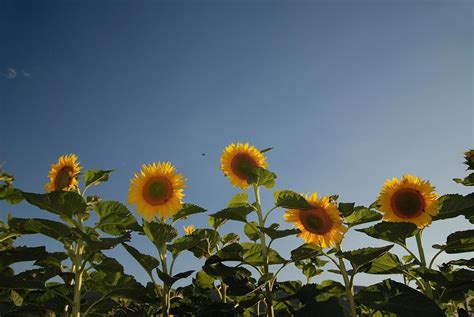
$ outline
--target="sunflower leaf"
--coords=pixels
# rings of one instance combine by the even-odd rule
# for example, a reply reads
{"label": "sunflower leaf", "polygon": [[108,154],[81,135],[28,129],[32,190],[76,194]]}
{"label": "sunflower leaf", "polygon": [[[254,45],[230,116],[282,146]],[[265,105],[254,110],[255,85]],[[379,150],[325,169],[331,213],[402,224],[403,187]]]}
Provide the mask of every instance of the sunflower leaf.
{"label": "sunflower leaf", "polygon": [[7,184],[5,185],[0,185],[0,200],[4,200],[11,204],[17,204],[21,202],[24,198],[22,192],[18,189],[12,186],[12,185]]}
{"label": "sunflower leaf", "polygon": [[435,302],[421,293],[406,285],[387,279],[382,282],[369,286],[359,291],[355,296],[356,301],[361,303],[366,306],[373,309],[395,313],[398,316],[414,317],[423,315],[428,316],[439,317],[446,316]]}
{"label": "sunflower leaf", "polygon": [[179,273],[173,276],[170,276],[170,275],[163,272],[158,268],[156,268],[157,274],[162,281],[169,287],[170,287],[176,282],[181,279],[183,279],[189,277],[194,271],[195,270],[191,270]]}
{"label": "sunflower leaf", "polygon": [[211,217],[220,219],[229,220],[233,220],[243,222],[247,222],[246,218],[248,214],[252,212],[255,208],[251,205],[247,204],[248,205],[242,205],[242,206],[226,208],[220,211],[210,215]]}
{"label": "sunflower leaf", "polygon": [[449,194],[441,196],[438,200],[440,207],[439,211],[437,215],[433,217],[433,221],[452,218],[462,215],[466,217],[466,219],[471,216],[474,212],[474,194],[471,194],[464,196],[457,194]]}
{"label": "sunflower leaf", "polygon": [[362,272],[372,274],[400,274],[403,265],[399,259],[398,256],[389,252],[386,252],[381,256],[362,266],[358,270],[358,272]]}
{"label": "sunflower leaf", "polygon": [[181,209],[175,214],[174,213],[173,220],[171,221],[175,222],[180,219],[185,219],[192,214],[201,213],[206,211],[207,210],[194,204],[186,203],[184,204],[183,204]]}
{"label": "sunflower leaf", "polygon": [[312,244],[308,244],[306,243],[295,249],[291,251],[291,258],[293,261],[297,261],[311,258],[316,256],[321,255],[322,248],[316,245]]}
{"label": "sunflower leaf", "polygon": [[138,250],[131,246],[125,243],[122,243],[122,245],[128,252],[145,270],[148,274],[152,274],[151,273],[155,268],[159,266],[159,260],[156,258],[152,256],[140,253]]}
{"label": "sunflower leaf", "polygon": [[[252,243],[248,242],[241,244],[244,250],[243,256],[243,260],[248,263],[255,265],[263,265],[264,263],[262,245],[258,243]],[[287,261],[280,256],[278,252],[271,248],[267,248],[268,264],[281,264]]]}
{"label": "sunflower leaf", "polygon": [[382,222],[367,228],[360,229],[356,229],[356,231],[362,232],[374,238],[396,243],[406,245],[406,239],[415,235],[419,231],[416,225],[411,223],[395,222]]}
{"label": "sunflower leaf", "polygon": [[62,223],[51,220],[38,218],[10,218],[8,221],[9,226],[11,231],[15,233],[24,234],[41,234],[64,243],[70,241],[74,239],[70,227]]}
{"label": "sunflower leaf", "polygon": [[74,215],[84,213],[86,210],[87,206],[82,196],[75,192],[68,191],[70,192],[53,192],[45,194],[39,194],[23,192],[24,198],[31,204],[39,208],[53,213],[69,219]]}
{"label": "sunflower leaf", "polygon": [[276,174],[270,171],[263,168],[257,167],[250,172],[248,176],[247,181],[249,184],[254,184],[257,186],[263,186],[269,189],[273,188],[275,184],[275,180],[278,176]]}
{"label": "sunflower leaf", "polygon": [[354,205],[355,207],[355,203],[339,203],[338,206],[338,208],[341,213],[344,217],[348,217],[348,216],[352,215],[352,214],[355,210]]}
{"label": "sunflower leaf", "polygon": [[248,205],[248,195],[246,192],[242,192],[235,195],[234,195],[228,203],[227,207],[231,208],[234,207],[238,207],[246,205]]}
{"label": "sunflower leaf", "polygon": [[354,250],[350,251],[342,252],[342,256],[346,259],[350,261],[354,269],[356,269],[378,258],[388,252],[393,246],[392,244],[388,246],[380,247],[371,247]]}
{"label": "sunflower leaf", "polygon": [[106,233],[114,235],[119,235],[128,230],[141,231],[141,228],[138,224],[135,218],[125,206],[118,202],[114,201],[102,201],[94,204],[94,209],[99,216],[99,221],[95,223],[97,228]]}
{"label": "sunflower leaf", "polygon": [[83,175],[83,177],[85,184],[86,187],[93,185],[97,185],[108,180],[109,174],[115,170],[99,170],[93,169],[86,171]]}
{"label": "sunflower leaf", "polygon": [[258,225],[255,221],[251,221],[251,222],[245,224],[244,228],[244,232],[245,234],[250,240],[255,241],[259,239],[260,237],[260,233],[258,230]]}
{"label": "sunflower leaf", "polygon": [[275,206],[278,207],[290,209],[298,209],[302,210],[307,209],[311,209],[312,207],[310,203],[305,199],[305,197],[295,192],[288,190],[281,190],[279,191],[275,191],[273,195],[274,196]]}
{"label": "sunflower leaf", "polygon": [[474,186],[474,173],[471,173],[471,174],[464,178],[465,179],[454,178],[453,181],[455,181],[457,183],[461,184],[465,186]]}
{"label": "sunflower leaf", "polygon": [[274,240],[293,235],[300,233],[300,230],[295,228],[293,229],[278,230],[279,226],[280,225],[275,223],[266,228],[262,227],[259,227],[260,231],[261,230],[271,238],[271,240]]}
{"label": "sunflower leaf", "polygon": [[160,222],[148,222],[144,221],[143,228],[146,235],[159,249],[166,245],[166,243],[170,242],[179,235],[178,234],[177,230],[171,225]]}
{"label": "sunflower leaf", "polygon": [[345,218],[347,224],[351,227],[370,222],[377,221],[381,219],[382,219],[382,215],[379,213],[373,210],[363,207],[355,207],[355,211],[349,216]]}
{"label": "sunflower leaf", "polygon": [[465,231],[461,231],[455,232],[451,234],[447,237],[446,247],[445,248],[445,252],[450,254],[457,253],[470,252],[474,251],[474,230],[467,230]]}

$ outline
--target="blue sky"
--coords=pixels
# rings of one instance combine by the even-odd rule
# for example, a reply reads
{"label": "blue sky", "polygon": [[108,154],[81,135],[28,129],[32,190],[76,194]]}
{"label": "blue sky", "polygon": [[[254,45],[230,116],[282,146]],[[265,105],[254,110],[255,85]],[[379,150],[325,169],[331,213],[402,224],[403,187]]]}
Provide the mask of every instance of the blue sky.
{"label": "blue sky", "polygon": [[[187,200],[214,212],[224,207],[230,197],[239,191],[230,186],[219,169],[219,155],[228,142],[249,142],[261,148],[276,147],[268,156],[270,168],[278,174],[276,189],[291,189],[298,192],[317,192],[323,195],[339,193],[342,201],[366,205],[374,201],[385,179],[409,172],[432,181],[440,193],[468,192],[450,179],[465,176],[462,155],[464,150],[473,146],[473,34],[472,1],[12,1],[0,0],[0,110],[0,160],[17,179],[16,186],[27,191],[42,192],[50,164],[61,154],[76,153],[85,169],[117,169],[109,181],[94,190],[105,198],[126,202],[128,183],[141,164],[169,160],[188,178]],[[442,243],[450,232],[469,228],[467,222],[460,218],[433,225],[425,232],[426,244]],[[24,204],[13,206],[0,204],[1,219],[9,212],[20,217],[49,217],[41,211]],[[342,245],[345,250],[386,244],[351,231]],[[145,274],[122,248],[108,253],[117,257],[138,280],[146,281]],[[303,241],[294,236],[274,245],[284,255]],[[177,270],[197,269],[197,262],[187,253],[177,265]],[[45,244],[52,250],[59,247],[45,239],[26,237],[19,244]],[[301,278],[295,267],[282,271],[282,280]],[[199,215],[182,224],[194,223],[199,227],[207,226],[207,216]],[[144,252],[153,253],[152,246],[137,237],[134,243]],[[240,232],[242,224],[228,223],[222,232]],[[357,282],[363,284],[378,281],[379,277],[361,276]],[[277,211],[271,220],[288,228]],[[270,207],[272,196],[264,193],[264,206]],[[329,272],[321,278],[337,278]]]}

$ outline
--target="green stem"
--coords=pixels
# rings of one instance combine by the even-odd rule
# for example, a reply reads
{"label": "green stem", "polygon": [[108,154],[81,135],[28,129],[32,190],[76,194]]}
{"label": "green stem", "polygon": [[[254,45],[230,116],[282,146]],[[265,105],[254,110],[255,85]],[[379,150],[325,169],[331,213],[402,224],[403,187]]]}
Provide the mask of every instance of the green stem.
{"label": "green stem", "polygon": [[438,251],[434,256],[430,262],[429,267],[431,269],[433,265],[436,258],[443,252],[444,252],[444,249],[442,249]]}
{"label": "green stem", "polygon": [[[83,242],[79,238],[74,249],[73,262],[74,284],[73,302],[72,313],[72,317],[81,317],[81,293],[83,278],[82,262]],[[82,231],[82,220],[80,217],[78,220],[78,229]]]}
{"label": "green stem", "polygon": [[[427,268],[427,265],[425,256],[422,243],[422,230],[419,230],[416,235],[416,240],[420,258],[420,260],[422,267]],[[421,283],[423,284],[425,293],[426,296],[432,299],[433,297],[432,289],[430,284],[429,283],[429,282],[422,278]]]}
{"label": "green stem", "polygon": [[346,295],[350,305],[350,316],[353,317],[357,317],[356,313],[356,309],[353,294],[353,290],[350,284],[351,284],[349,280],[348,274],[343,260],[342,257],[339,257],[339,268],[343,277],[344,282],[346,291]]}
{"label": "green stem", "polygon": [[[259,186],[253,185],[254,192],[256,201],[256,206],[257,210],[256,210],[260,227],[264,228],[265,224],[265,221],[263,217],[261,204],[259,190]],[[260,239],[262,250],[262,254],[264,259],[264,263],[263,270],[264,274],[269,273],[268,254],[267,246],[266,244],[265,233],[259,230],[260,234]],[[274,310],[272,302],[272,294],[271,290],[270,285],[266,285],[266,294],[267,316],[270,317],[274,317]]]}
{"label": "green stem", "polygon": [[[169,316],[170,302],[170,290],[168,286],[164,282],[163,288],[162,309],[162,315],[163,317],[167,317]],[[162,264],[162,269],[165,274],[169,274],[168,273],[166,258],[167,253],[166,249],[166,245],[159,250],[161,262]]]}
{"label": "green stem", "polygon": [[222,283],[221,285],[223,292],[222,290],[222,295],[223,299],[222,299],[224,303],[227,303],[227,288],[226,284]]}

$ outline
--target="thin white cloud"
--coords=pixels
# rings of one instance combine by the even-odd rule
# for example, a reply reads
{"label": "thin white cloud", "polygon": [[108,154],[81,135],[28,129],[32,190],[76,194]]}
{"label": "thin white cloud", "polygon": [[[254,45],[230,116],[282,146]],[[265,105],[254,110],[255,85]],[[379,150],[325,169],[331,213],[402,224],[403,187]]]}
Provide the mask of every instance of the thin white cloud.
{"label": "thin white cloud", "polygon": [[30,78],[31,77],[31,73],[25,72],[27,71],[22,70],[22,75],[27,78]]}
{"label": "thin white cloud", "polygon": [[6,72],[4,74],[2,71],[1,75],[7,79],[13,79],[17,77],[17,75],[18,75],[16,70],[11,68],[7,68]]}
{"label": "thin white cloud", "polygon": [[0,78],[2,77],[6,79],[14,79],[20,77],[20,76],[26,78],[31,78],[31,73],[26,72],[25,70],[21,70],[21,72],[20,72],[15,69],[11,68],[8,68],[4,71],[0,71]]}

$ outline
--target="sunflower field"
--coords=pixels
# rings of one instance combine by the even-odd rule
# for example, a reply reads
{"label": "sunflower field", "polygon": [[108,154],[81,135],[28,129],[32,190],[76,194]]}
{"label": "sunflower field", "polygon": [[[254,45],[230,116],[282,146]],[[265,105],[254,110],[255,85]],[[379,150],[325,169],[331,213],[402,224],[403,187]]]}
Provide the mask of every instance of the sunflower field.
{"label": "sunflower field", "polygon": [[[249,144],[236,143],[227,146],[221,156],[221,169],[231,185],[243,190],[228,200],[228,205],[215,212],[185,201],[186,179],[170,161],[141,166],[131,178],[128,194],[120,203],[93,194],[94,187],[113,178],[113,170],[84,170],[74,154],[62,156],[51,166],[44,190],[32,194],[15,187],[14,176],[1,169],[0,199],[9,204],[23,203],[49,214],[48,218],[24,218],[8,215],[5,222],[0,222],[0,316],[9,316],[285,316],[472,316],[474,289],[474,229],[445,233],[445,244],[429,246],[423,243],[422,232],[430,230],[431,222],[463,217],[467,223],[474,224],[474,194],[438,194],[430,181],[408,174],[386,180],[371,205],[363,206],[341,201],[339,195],[323,196],[315,192],[301,194],[291,190],[274,190],[277,176],[269,167],[266,155],[272,148],[260,150]],[[105,254],[112,249],[127,252],[142,268],[149,278],[146,284],[139,283],[118,260]],[[385,243],[382,247],[367,246],[353,250],[342,248],[344,237],[349,230],[356,230]],[[21,245],[15,240],[26,235],[40,235],[62,244],[63,252],[52,252],[44,247]],[[180,255],[188,252],[204,264],[189,271],[175,272],[175,264]],[[474,186],[474,149],[465,153],[468,175],[453,180],[461,186]],[[279,239],[300,239],[301,243],[286,259],[271,244]],[[182,236],[178,232],[181,220],[205,217],[209,224],[206,228],[185,227]],[[300,270],[305,280],[280,280],[279,273],[288,265]],[[358,286],[358,272],[383,276],[383,281],[369,286]],[[151,255],[140,252],[132,242],[139,236],[146,237],[154,251]],[[221,227],[228,222],[240,223],[242,236],[235,233],[221,234]],[[269,215],[278,210],[287,226],[269,222]],[[314,284],[313,279],[319,275],[341,277],[342,283],[329,279]],[[435,260],[442,254],[457,255],[458,259],[438,264]],[[274,202],[262,202],[261,191],[273,191]],[[437,252],[429,259],[425,254],[426,248],[434,248]],[[28,263],[26,271],[17,269],[20,262]],[[409,248],[409,239],[416,241],[416,248]],[[404,252],[394,252],[393,246]],[[272,205],[267,211],[263,205]]]}

